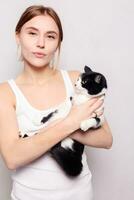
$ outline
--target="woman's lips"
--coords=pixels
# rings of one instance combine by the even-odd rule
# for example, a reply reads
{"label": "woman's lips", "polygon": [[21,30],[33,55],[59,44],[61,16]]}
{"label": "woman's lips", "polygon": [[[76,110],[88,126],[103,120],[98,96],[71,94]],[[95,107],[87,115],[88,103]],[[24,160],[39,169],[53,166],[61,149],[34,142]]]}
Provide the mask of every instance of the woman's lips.
{"label": "woman's lips", "polygon": [[46,54],[38,52],[34,52],[33,54],[38,58],[42,58],[46,56]]}

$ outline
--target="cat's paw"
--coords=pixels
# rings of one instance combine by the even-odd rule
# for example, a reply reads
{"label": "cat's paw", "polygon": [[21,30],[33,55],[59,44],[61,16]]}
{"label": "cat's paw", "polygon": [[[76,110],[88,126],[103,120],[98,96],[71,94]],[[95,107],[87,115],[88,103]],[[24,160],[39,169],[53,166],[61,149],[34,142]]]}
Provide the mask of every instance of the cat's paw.
{"label": "cat's paw", "polygon": [[89,128],[88,120],[83,120],[85,121],[82,121],[80,125],[80,129],[84,131],[87,131]]}
{"label": "cat's paw", "polygon": [[86,120],[85,120],[81,122],[80,126],[81,130],[86,131],[91,128],[95,126],[96,124],[96,119],[95,118],[91,118]]}

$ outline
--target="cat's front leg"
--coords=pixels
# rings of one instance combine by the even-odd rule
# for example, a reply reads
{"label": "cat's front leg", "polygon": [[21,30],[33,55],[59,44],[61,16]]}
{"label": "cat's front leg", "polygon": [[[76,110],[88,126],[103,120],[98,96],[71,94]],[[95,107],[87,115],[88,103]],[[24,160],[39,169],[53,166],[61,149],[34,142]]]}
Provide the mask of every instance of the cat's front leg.
{"label": "cat's front leg", "polygon": [[95,118],[91,118],[86,120],[85,120],[81,122],[80,127],[81,130],[86,131],[91,128],[95,126],[96,124],[96,119]]}
{"label": "cat's front leg", "polygon": [[104,121],[104,115],[99,116],[101,117],[95,117],[82,121],[80,125],[81,130],[86,131],[91,128],[98,128],[100,125],[101,127],[101,125]]}

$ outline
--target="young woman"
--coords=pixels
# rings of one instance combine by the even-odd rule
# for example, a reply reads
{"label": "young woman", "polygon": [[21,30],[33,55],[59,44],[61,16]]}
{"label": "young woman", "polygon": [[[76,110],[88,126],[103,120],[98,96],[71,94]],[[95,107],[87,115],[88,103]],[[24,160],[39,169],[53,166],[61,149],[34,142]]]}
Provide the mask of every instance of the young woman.
{"label": "young woman", "polygon": [[[63,33],[61,23],[59,17],[52,8],[37,5],[28,7],[24,12],[19,20],[15,31],[17,45],[21,50],[21,59],[24,65],[22,72],[14,79],[11,79],[0,84],[0,146],[1,154],[8,168],[11,170],[13,183],[12,187],[11,198],[15,200],[19,199],[24,200],[70,200],[70,198],[78,200],[91,200],[93,196],[91,180],[92,176],[87,164],[85,151],[83,155],[83,172],[76,178],[69,178],[60,168],[49,155],[47,151],[58,142],[69,136],[84,144],[89,146],[109,149],[112,144],[112,137],[110,129],[106,119],[103,125],[100,129],[87,131],[84,135],[80,130],[80,122],[94,115],[95,113],[99,116],[103,114],[103,108],[99,112],[95,111],[102,106],[103,102],[100,98],[95,98],[78,106],[70,105],[69,113],[65,118],[57,120],[47,127],[38,126],[36,120],[47,114],[51,110],[69,101],[67,97],[74,94],[74,84],[81,71],[68,71],[58,68],[54,63],[55,54],[59,56],[61,43],[63,39]],[[19,132],[28,132],[32,134],[31,137],[19,138]]]}

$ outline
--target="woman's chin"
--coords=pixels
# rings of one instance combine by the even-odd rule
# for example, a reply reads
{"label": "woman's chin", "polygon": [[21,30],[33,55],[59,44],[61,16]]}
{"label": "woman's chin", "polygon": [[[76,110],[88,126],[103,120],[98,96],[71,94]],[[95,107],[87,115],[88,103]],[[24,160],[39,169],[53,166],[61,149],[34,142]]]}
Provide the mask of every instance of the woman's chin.
{"label": "woman's chin", "polygon": [[28,65],[33,67],[40,68],[47,66],[49,66],[49,62],[39,61],[33,61],[35,62],[31,61],[33,62],[26,60],[25,61]]}

